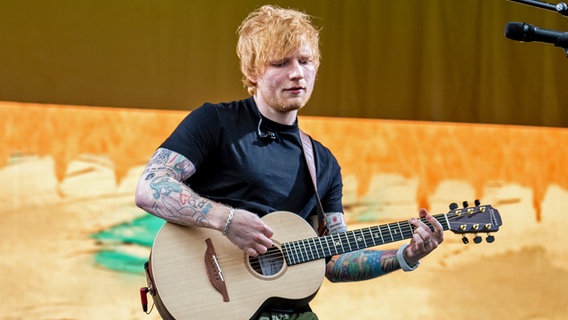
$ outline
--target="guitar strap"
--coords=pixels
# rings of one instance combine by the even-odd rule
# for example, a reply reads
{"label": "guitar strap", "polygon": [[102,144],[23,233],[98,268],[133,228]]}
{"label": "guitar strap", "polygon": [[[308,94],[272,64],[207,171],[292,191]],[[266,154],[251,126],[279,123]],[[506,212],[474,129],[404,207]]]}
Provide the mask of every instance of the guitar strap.
{"label": "guitar strap", "polygon": [[316,197],[317,203],[317,214],[318,218],[317,225],[317,231],[319,236],[322,236],[328,233],[324,216],[324,212],[320,197],[319,196],[317,186],[316,170],[314,153],[313,148],[313,143],[311,137],[307,134],[301,130],[299,130],[304,154],[313,185]]}

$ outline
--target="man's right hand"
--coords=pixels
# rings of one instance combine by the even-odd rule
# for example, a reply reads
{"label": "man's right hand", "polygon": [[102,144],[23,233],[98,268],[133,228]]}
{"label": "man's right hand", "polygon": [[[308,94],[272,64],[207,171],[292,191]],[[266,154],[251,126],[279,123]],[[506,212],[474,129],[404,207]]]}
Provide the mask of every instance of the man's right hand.
{"label": "man's right hand", "polygon": [[263,254],[267,252],[268,248],[272,247],[273,243],[271,239],[273,232],[271,228],[261,219],[255,214],[245,210],[235,209],[234,215],[230,225],[227,231],[226,236],[229,240],[239,248],[251,256],[255,257],[259,254]]}

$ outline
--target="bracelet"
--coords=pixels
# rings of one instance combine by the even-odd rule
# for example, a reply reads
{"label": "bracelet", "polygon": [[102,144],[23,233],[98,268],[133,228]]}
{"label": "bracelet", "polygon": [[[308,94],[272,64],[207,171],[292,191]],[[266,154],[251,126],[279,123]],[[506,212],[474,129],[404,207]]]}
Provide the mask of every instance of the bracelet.
{"label": "bracelet", "polygon": [[396,257],[398,262],[403,271],[407,272],[415,270],[419,265],[420,264],[419,260],[414,266],[410,267],[408,264],[405,260],[403,254],[404,250],[410,245],[406,244],[402,246],[397,250]]}
{"label": "bracelet", "polygon": [[233,219],[235,210],[231,207],[229,207],[229,214],[227,218],[226,223],[224,227],[224,229],[222,233],[225,237],[226,236],[228,232]]}

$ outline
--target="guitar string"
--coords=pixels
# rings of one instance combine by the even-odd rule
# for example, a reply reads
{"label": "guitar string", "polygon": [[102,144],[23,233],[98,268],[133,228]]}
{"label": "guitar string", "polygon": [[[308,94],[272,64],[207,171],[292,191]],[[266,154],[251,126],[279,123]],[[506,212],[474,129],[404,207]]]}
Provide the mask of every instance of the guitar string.
{"label": "guitar string", "polygon": [[[359,249],[361,244],[360,238],[356,233],[363,234],[363,249],[384,244],[400,241],[411,237],[414,227],[410,222],[402,221],[384,225],[360,229],[323,237],[328,248],[328,252],[332,251],[327,240],[331,238],[332,244],[335,237],[339,238],[341,251],[337,251],[337,244],[334,248],[332,255],[344,252],[355,251],[352,247]],[[299,263],[327,257],[330,254],[325,254],[325,249],[321,244],[322,241],[314,241],[317,237],[289,242],[290,246],[295,246],[298,248],[291,248],[289,255],[296,254],[300,258],[295,260],[300,260]],[[444,214],[437,215],[433,217],[440,222],[447,231],[451,228],[447,223],[450,220],[461,217],[464,214],[451,212]],[[377,229],[381,237],[381,240],[378,244],[371,236],[375,235]],[[426,224],[433,230],[433,226],[424,218],[419,219]],[[384,241],[383,232],[390,238],[390,241]],[[320,242],[320,245],[315,244],[310,244],[310,240],[313,243]],[[366,244],[368,238],[372,245]],[[349,247],[349,251],[344,249],[345,245]],[[281,255],[280,251],[273,254]],[[391,228],[395,229],[394,236]],[[286,256],[286,252],[282,253]],[[313,256],[310,259],[309,255]],[[284,251],[287,251],[285,247]]]}
{"label": "guitar string", "polygon": [[[345,244],[340,244],[343,249],[346,245],[351,248],[360,246],[361,241],[357,239],[355,233],[361,233],[365,238],[371,236],[377,232],[372,230],[376,228],[381,236],[381,241],[378,243],[371,238],[372,245],[365,244],[363,249],[399,241],[410,238],[414,228],[414,226],[407,221],[401,221],[383,225],[370,227],[322,237],[315,237],[283,243],[280,247],[270,248],[268,252],[262,255],[267,259],[280,258],[285,261],[288,254],[293,263],[300,259],[299,263],[307,262],[327,257],[330,255],[325,253],[326,249],[324,246],[327,246],[327,251],[332,253],[332,255],[348,251],[341,251],[331,250],[337,248],[337,246],[330,247],[328,241],[330,238],[333,244],[334,237],[339,238],[340,242],[347,241]],[[433,217],[449,230],[450,228],[446,220],[453,220],[464,215],[463,214],[449,213],[437,215]],[[243,258],[233,258],[225,259],[221,256],[218,256],[223,260],[224,264],[235,262],[241,264]],[[253,258],[252,267],[259,266],[258,259]],[[431,228],[434,227],[424,218],[419,219]],[[397,228],[396,237],[392,235],[391,227]],[[387,235],[387,239],[390,235],[390,241],[384,241],[383,231]],[[297,258],[290,257],[295,254]],[[232,254],[226,256],[235,257]],[[316,258],[309,258],[311,252],[311,256]],[[349,251],[354,251],[358,249]]]}
{"label": "guitar string", "polygon": [[[324,237],[326,243],[328,247],[328,252],[332,252],[331,255],[362,249],[398,241],[410,238],[414,227],[409,221],[402,221],[379,226],[365,228],[344,232],[346,233],[335,234]],[[306,254],[311,251],[313,258],[314,246],[308,243],[311,239],[314,243],[313,237],[309,239],[299,240],[294,242],[299,244],[299,259],[295,259],[300,263],[313,260]],[[322,258],[330,255],[328,254],[322,254],[326,249],[316,245],[316,259]],[[376,228],[382,240],[378,243],[368,236],[376,235]],[[333,245],[335,241],[334,237],[338,238],[339,242],[330,248],[328,241],[330,238]],[[443,214],[434,217],[441,222],[445,222],[445,218]],[[390,241],[384,241],[383,232],[390,237]],[[423,218],[420,219],[431,228],[434,228]],[[368,244],[366,240],[372,241],[372,245]],[[363,236],[362,240],[358,233]],[[349,250],[343,249],[347,246]],[[394,235],[391,229],[395,230]]]}

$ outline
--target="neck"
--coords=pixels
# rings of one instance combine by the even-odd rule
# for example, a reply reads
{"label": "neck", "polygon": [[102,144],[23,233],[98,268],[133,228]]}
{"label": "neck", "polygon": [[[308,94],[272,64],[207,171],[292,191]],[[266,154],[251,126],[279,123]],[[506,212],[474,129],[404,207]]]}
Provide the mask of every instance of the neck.
{"label": "neck", "polygon": [[256,104],[260,113],[265,117],[269,119],[274,122],[286,125],[293,125],[296,121],[298,110],[296,109],[282,111],[275,108],[269,106],[264,102],[262,98],[255,94],[253,97]]}

